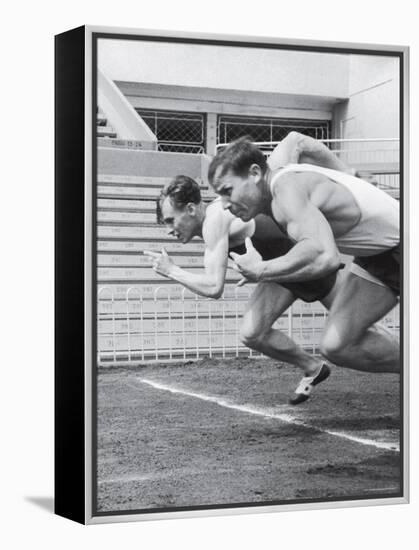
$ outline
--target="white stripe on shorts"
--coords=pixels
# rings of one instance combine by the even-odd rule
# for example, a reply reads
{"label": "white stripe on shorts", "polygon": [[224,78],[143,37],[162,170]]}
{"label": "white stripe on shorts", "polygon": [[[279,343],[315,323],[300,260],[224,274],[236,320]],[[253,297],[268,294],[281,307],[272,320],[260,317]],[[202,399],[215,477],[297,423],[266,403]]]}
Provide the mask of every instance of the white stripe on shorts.
{"label": "white stripe on shorts", "polygon": [[385,283],[367,271],[362,267],[356,263],[352,262],[349,270],[354,274],[377,285],[389,288]]}

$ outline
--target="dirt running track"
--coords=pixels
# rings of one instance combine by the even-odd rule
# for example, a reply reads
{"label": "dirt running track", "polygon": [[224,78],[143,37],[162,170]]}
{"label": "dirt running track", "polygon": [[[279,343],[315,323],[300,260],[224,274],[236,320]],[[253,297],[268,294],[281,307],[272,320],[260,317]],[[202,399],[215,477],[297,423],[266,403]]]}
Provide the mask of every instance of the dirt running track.
{"label": "dirt running track", "polygon": [[296,408],[286,404],[300,377],[296,369],[263,359],[240,359],[218,360],[207,359],[196,363],[161,365],[99,370],[98,379],[98,400],[97,513],[183,507],[287,501],[333,498],[366,498],[399,495],[401,478],[399,444],[400,411],[399,394],[399,377],[391,374],[373,375],[335,368],[327,381],[318,387],[312,399]]}

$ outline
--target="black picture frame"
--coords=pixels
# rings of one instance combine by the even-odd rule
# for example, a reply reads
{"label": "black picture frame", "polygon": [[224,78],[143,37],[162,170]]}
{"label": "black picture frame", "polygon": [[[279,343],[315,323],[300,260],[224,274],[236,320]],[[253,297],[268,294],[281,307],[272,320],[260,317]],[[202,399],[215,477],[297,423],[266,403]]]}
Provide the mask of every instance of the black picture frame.
{"label": "black picture frame", "polygon": [[[320,42],[167,32],[82,26],[56,36],[55,45],[55,315],[56,322],[55,339],[55,513],[83,524],[217,514],[259,512],[408,502],[409,497],[408,452],[408,306],[407,255],[408,223],[406,211],[408,200],[408,74],[409,52],[408,47],[396,46],[324,43]],[[97,219],[98,145],[96,131],[97,107],[97,54],[98,40],[144,41],[148,44],[175,44],[259,49],[274,51],[313,52],[328,54],[352,54],[399,58],[399,118],[400,214],[403,231],[401,273],[403,288],[400,310],[401,371],[400,382],[400,466],[399,491],[381,492],[378,497],[372,493],[368,495],[307,497],[205,504],[201,505],[170,504],[128,509],[101,510],[98,505],[98,421],[97,326],[98,306]]]}

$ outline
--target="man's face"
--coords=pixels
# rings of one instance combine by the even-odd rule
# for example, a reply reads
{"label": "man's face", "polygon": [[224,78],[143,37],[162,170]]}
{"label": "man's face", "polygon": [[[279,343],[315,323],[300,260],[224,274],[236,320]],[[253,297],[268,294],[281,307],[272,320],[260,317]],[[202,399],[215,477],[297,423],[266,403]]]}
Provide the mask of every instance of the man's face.
{"label": "man's face", "polygon": [[163,221],[168,230],[168,234],[175,237],[184,244],[190,241],[198,232],[198,219],[196,215],[196,204],[190,203],[181,209],[176,208],[171,202],[170,198],[166,196],[161,205]]}
{"label": "man's face", "polygon": [[260,190],[257,185],[261,180],[262,176],[260,168],[256,169],[250,168],[248,175],[244,177],[234,174],[231,170],[221,176],[222,167],[220,166],[216,171],[213,183],[213,187],[216,193],[220,195],[223,203],[223,208],[229,210],[236,216],[240,218],[244,221],[248,221],[253,218],[262,211],[262,196]]}

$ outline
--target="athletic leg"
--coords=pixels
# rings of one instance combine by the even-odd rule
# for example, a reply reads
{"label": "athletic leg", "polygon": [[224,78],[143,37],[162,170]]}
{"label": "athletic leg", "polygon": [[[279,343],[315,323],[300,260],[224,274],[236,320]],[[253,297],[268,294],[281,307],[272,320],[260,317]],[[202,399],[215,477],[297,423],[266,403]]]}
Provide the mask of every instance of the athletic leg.
{"label": "athletic leg", "polygon": [[346,277],[332,304],[322,340],[321,349],[324,356],[338,365],[363,371],[374,372],[399,372],[399,345],[397,339],[381,325],[373,325],[390,311],[397,303],[397,299],[389,288],[374,283],[349,272]]}
{"label": "athletic leg", "polygon": [[288,335],[272,326],[277,319],[286,311],[295,300],[294,294],[277,283],[265,282],[258,284],[250,299],[244,314],[240,334],[242,342],[247,346],[261,352],[270,357],[293,364],[301,368],[305,375],[311,375],[321,367],[322,361],[306,352],[291,339]]}
{"label": "athletic leg", "polygon": [[342,271],[338,271],[336,274],[336,278],[335,283],[333,287],[329,293],[323,299],[319,300],[326,309],[330,311],[334,301],[341,288],[344,283],[345,277],[345,273]]}

